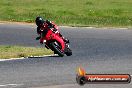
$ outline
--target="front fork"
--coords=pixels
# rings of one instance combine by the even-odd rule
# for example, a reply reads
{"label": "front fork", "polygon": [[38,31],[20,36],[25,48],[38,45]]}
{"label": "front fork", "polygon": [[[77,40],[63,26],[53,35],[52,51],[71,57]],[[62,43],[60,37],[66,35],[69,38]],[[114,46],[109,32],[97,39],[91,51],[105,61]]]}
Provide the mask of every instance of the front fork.
{"label": "front fork", "polygon": [[43,39],[43,43],[44,43],[46,48],[49,49],[50,49],[48,45],[45,43],[48,41],[44,40]]}

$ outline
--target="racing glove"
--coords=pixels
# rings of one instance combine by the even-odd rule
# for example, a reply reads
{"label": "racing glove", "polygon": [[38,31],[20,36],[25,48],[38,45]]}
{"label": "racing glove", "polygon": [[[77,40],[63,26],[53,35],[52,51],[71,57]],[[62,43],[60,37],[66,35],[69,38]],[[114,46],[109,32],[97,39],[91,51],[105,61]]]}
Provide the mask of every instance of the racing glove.
{"label": "racing glove", "polygon": [[36,37],[36,40],[38,40],[42,37],[38,36],[40,37]]}

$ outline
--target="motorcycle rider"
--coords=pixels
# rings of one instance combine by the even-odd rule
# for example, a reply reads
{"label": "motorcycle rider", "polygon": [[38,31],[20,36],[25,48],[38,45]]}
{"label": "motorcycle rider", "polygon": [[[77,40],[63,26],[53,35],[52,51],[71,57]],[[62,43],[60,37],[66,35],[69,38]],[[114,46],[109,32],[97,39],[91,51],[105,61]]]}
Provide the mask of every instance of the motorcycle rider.
{"label": "motorcycle rider", "polygon": [[[53,28],[54,33],[58,33],[61,38],[62,36],[62,40],[63,39],[65,43],[69,43],[69,40],[64,38],[58,30],[58,26],[55,25],[54,22],[48,20],[44,20],[42,17],[38,16],[38,18],[37,16],[35,21],[37,26],[37,34],[40,36],[35,39],[38,40],[40,39],[40,44],[43,44],[43,38],[45,35],[45,34],[48,30],[48,28]],[[47,29],[45,25],[49,26],[48,27]]]}

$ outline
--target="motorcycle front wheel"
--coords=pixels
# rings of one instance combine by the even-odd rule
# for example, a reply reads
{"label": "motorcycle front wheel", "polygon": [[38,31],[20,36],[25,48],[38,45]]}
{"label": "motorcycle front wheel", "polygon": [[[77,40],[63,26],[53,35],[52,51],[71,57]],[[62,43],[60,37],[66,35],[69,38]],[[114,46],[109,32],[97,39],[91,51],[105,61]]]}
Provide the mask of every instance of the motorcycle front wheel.
{"label": "motorcycle front wheel", "polygon": [[63,57],[64,56],[64,52],[62,51],[61,50],[58,43],[56,42],[52,42],[51,44],[52,48],[56,54],[57,53],[60,57]]}

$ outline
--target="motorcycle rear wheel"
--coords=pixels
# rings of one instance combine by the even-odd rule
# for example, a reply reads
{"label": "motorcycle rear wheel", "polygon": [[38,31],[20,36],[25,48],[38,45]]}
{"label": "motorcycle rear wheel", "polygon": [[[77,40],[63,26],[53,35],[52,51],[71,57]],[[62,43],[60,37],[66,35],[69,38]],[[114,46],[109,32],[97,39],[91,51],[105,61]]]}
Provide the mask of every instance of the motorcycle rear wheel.
{"label": "motorcycle rear wheel", "polygon": [[71,56],[72,54],[72,50],[69,48],[68,47],[65,53],[67,56]]}

